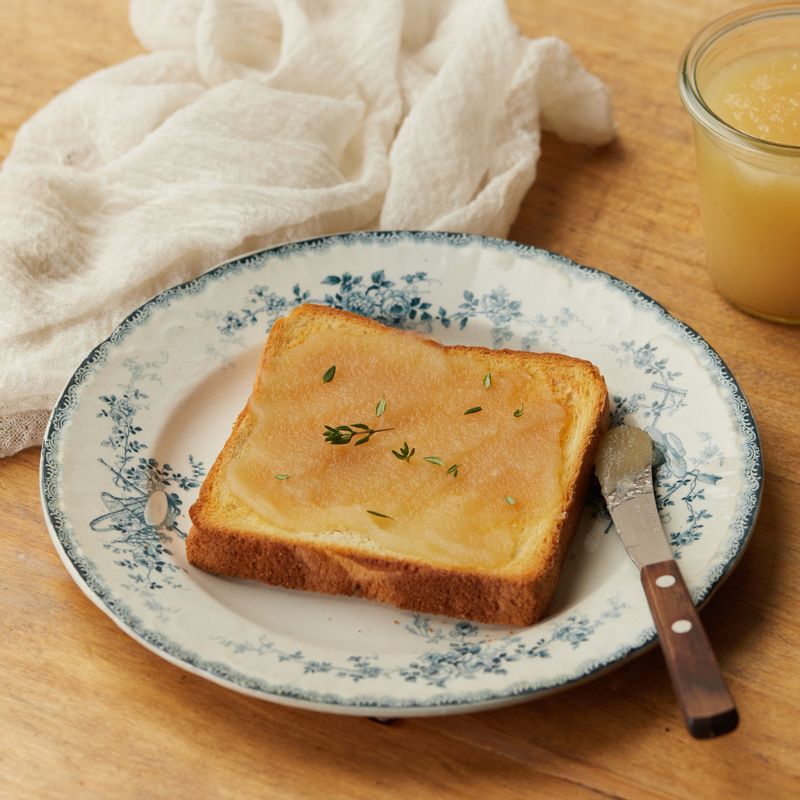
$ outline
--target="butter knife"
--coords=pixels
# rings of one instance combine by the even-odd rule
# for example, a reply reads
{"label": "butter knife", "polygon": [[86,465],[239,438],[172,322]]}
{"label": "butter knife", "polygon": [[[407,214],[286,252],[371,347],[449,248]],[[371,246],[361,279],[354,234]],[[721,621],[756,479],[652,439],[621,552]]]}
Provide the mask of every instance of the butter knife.
{"label": "butter knife", "polygon": [[733,731],[738,723],[738,714],[692,600],[666,538],[655,502],[652,473],[652,441],[646,432],[627,424],[608,430],[599,444],[595,468],[612,520],[628,554],[640,570],[642,583],[653,618],[673,687],[690,733],[696,738],[711,738]]}

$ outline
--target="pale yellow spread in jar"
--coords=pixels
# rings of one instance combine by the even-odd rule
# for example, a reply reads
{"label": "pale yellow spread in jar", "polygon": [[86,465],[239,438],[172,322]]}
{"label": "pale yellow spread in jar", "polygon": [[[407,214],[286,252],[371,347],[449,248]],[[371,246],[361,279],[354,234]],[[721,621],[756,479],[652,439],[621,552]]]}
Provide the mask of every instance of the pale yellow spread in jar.
{"label": "pale yellow spread in jar", "polygon": [[[698,128],[696,141],[702,208],[707,235],[709,271],[715,285],[721,294],[736,304],[755,313],[786,321],[800,321],[800,151],[780,154],[760,153],[755,145],[756,155],[738,152]],[[702,88],[702,96],[711,111],[734,128],[764,141],[800,147],[800,49],[760,51],[740,58],[720,68]]]}

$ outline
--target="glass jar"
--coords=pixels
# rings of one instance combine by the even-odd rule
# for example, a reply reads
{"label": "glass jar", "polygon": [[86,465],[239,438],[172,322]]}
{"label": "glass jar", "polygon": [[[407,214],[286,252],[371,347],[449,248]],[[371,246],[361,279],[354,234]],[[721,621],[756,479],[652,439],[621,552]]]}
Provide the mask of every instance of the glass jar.
{"label": "glass jar", "polygon": [[715,287],[725,299],[746,312],[775,321],[800,323],[800,146],[774,142],[739,130],[719,116],[708,102],[709,83],[729,65],[753,54],[793,50],[800,51],[800,3],[770,3],[744,8],[723,17],[701,30],[688,46],[681,63],[679,82],[681,98],[693,120],[701,212],[705,231],[708,269]]}

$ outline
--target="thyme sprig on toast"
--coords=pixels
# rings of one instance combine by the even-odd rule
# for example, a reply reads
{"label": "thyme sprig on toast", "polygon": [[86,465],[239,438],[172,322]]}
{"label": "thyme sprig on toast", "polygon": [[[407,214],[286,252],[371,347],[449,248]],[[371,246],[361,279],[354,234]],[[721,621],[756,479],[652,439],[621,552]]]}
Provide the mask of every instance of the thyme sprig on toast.
{"label": "thyme sprig on toast", "polygon": [[355,443],[356,446],[366,443],[376,433],[393,430],[393,428],[373,429],[363,423],[354,423],[350,425],[330,426],[326,424],[323,434],[326,442],[335,445],[348,445],[354,437],[359,437]]}
{"label": "thyme sprig on toast", "polygon": [[392,454],[397,458],[408,462],[417,450],[414,448],[409,448],[408,442],[404,441],[402,447],[397,450],[391,450]]}

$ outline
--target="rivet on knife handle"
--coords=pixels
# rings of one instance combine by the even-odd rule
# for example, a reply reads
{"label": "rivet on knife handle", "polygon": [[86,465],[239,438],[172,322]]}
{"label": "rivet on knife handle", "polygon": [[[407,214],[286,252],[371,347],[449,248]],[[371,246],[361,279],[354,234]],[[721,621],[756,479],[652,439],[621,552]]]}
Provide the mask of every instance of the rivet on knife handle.
{"label": "rivet on knife handle", "polygon": [[728,691],[706,634],[675,560],[645,565],[641,571],[641,579],[655,623],[669,674],[688,729],[695,738],[710,738],[733,731],[738,723],[738,715],[732,698]]}

